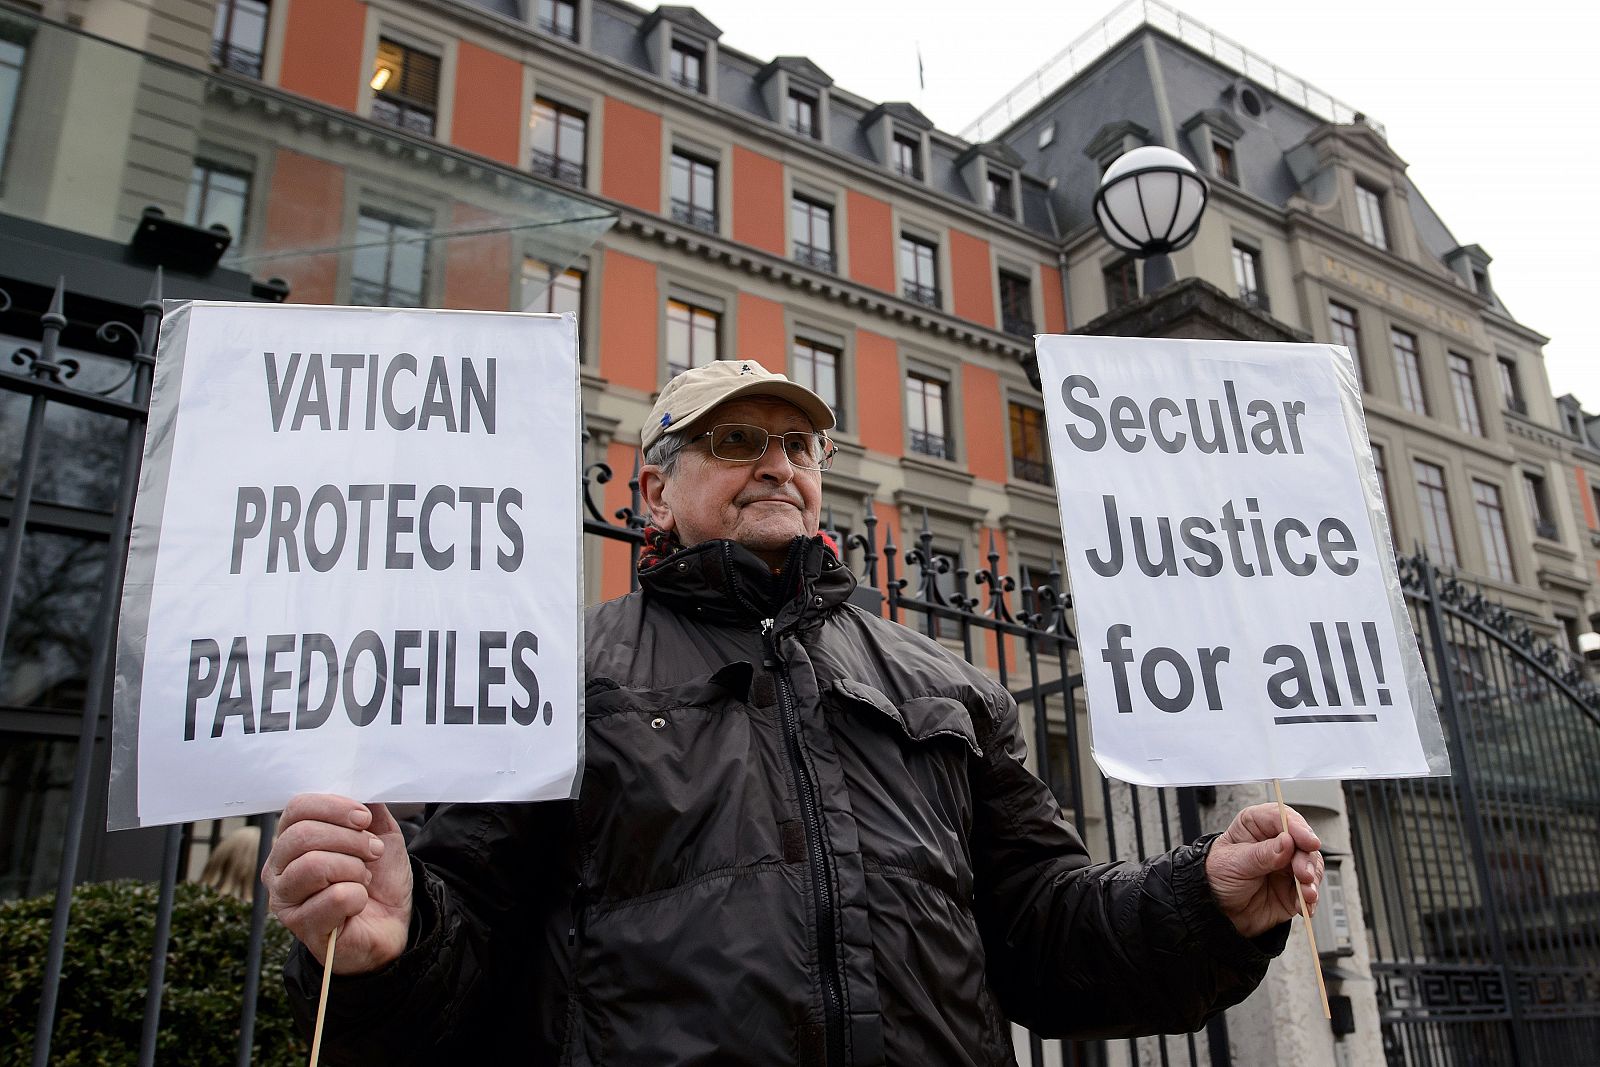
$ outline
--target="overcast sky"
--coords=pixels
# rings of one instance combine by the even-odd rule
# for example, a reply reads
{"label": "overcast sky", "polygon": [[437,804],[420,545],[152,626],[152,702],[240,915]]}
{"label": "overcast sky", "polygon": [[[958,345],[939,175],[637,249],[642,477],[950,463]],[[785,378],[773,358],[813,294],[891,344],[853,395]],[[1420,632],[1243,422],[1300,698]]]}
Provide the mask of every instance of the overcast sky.
{"label": "overcast sky", "polygon": [[[1576,394],[1590,411],[1600,411],[1600,354],[1585,312],[1600,303],[1600,14],[1597,5],[1543,0],[1486,8],[1405,0],[1340,0],[1338,4],[1288,5],[1238,0],[1182,0],[1176,8],[1385,125],[1391,147],[1409,163],[1413,180],[1461,244],[1479,243],[1493,258],[1491,277],[1502,300],[1520,322],[1553,338],[1545,350],[1552,390]],[[695,6],[723,30],[722,43],[763,59],[781,55],[808,55],[843,88],[872,100],[910,100],[946,131],[957,133],[1028,75],[1116,9],[1117,4],[1061,0],[811,0],[794,5],[746,0],[695,0]],[[927,88],[918,87],[917,53],[919,45]]]}

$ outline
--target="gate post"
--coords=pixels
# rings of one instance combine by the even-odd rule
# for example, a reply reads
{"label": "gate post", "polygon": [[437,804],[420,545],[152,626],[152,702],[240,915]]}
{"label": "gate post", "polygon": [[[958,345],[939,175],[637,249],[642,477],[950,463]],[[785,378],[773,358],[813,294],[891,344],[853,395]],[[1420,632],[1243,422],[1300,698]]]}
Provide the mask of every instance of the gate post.
{"label": "gate post", "polygon": [[1504,986],[1511,1022],[1510,1033],[1513,1061],[1518,1064],[1531,1063],[1526,1054],[1527,1043],[1517,987],[1509,968],[1509,962],[1497,913],[1497,899],[1484,851],[1483,826],[1474,784],[1474,775],[1458,716],[1459,707],[1455,676],[1455,662],[1444,634],[1444,614],[1439,603],[1433,563],[1423,556],[1419,568],[1428,616],[1439,687],[1444,702],[1440,709],[1452,752],[1451,775],[1456,782],[1467,824],[1473,865],[1482,893],[1482,911],[1489,935],[1491,949]]}

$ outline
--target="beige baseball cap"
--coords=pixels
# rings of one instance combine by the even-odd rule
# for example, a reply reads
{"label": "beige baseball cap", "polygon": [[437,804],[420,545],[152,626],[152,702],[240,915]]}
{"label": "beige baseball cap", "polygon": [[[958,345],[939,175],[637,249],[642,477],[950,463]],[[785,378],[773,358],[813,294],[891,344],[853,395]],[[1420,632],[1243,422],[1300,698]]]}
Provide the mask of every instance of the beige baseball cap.
{"label": "beige baseball cap", "polygon": [[746,360],[717,361],[682,372],[668,382],[662,390],[642,429],[641,447],[646,450],[665,434],[682,431],[720,404],[741,397],[768,396],[791,403],[809,418],[816,430],[827,430],[835,425],[834,414],[818,394],[781,374],[770,372],[757,362]]}

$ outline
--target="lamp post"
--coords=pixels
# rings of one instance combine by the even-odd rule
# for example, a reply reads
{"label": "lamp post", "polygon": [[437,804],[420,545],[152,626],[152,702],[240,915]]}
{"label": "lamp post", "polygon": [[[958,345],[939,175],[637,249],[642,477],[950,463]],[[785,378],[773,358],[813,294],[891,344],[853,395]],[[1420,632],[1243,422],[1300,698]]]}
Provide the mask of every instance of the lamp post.
{"label": "lamp post", "polygon": [[1208,196],[1207,184],[1190,161],[1176,151],[1158,146],[1144,146],[1123,154],[1108,167],[1093,201],[1094,218],[1100,231],[1111,244],[1144,260],[1144,290],[1147,296],[1177,280],[1169,253],[1187,246],[1196,236]]}

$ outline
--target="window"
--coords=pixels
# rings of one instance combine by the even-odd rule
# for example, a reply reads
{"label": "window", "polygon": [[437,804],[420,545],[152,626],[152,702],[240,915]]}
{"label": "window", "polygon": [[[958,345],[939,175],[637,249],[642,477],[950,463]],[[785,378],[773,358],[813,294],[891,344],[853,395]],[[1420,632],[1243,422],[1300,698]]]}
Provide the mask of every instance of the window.
{"label": "window", "polygon": [[372,119],[429,137],[434,134],[440,69],[439,57],[384,38],[379,41],[378,52],[369,86],[374,91]]}
{"label": "window", "polygon": [[903,296],[908,300],[935,308],[942,306],[937,275],[937,247],[933,244],[903,233],[900,240],[900,266]]}
{"label": "window", "polygon": [[580,187],[585,181],[587,116],[585,112],[536,96],[530,118],[531,172]]}
{"label": "window", "polygon": [[1417,339],[1415,335],[1397,328],[1391,328],[1391,342],[1402,404],[1408,411],[1421,415],[1429,414],[1423,385]]}
{"label": "window", "polygon": [[1048,485],[1051,481],[1047,437],[1042,409],[1014,402],[1009,402],[1012,475],[1019,480]]}
{"label": "window", "polygon": [[1526,415],[1528,411],[1527,405],[1520,388],[1520,379],[1514,359],[1503,355],[1498,357],[1498,362],[1505,404],[1508,409],[1519,414]]}
{"label": "window", "polygon": [[832,210],[830,206],[797,194],[791,201],[791,228],[794,245],[794,259],[800,263],[829,273],[837,271],[836,258],[833,249]]}
{"label": "window", "polygon": [[1358,316],[1355,310],[1342,304],[1330,300],[1329,307],[1330,331],[1333,344],[1342,346],[1349,350],[1359,379],[1364,385],[1364,374],[1360,346]]}
{"label": "window", "polygon": [[1458,563],[1443,470],[1438,466],[1418,460],[1413,463],[1421,515],[1424,548],[1436,562],[1453,568]]}
{"label": "window", "polygon": [[716,202],[716,187],[717,169],[715,164],[674,150],[671,162],[670,189],[672,216],[675,221],[715,233],[718,225]]}
{"label": "window", "polygon": [[1132,258],[1124,257],[1104,269],[1103,273],[1108,311],[1115,310],[1139,299],[1138,275],[1136,263]]}
{"label": "window", "polygon": [[1001,307],[1002,325],[1004,332],[1018,336],[1031,337],[1036,330],[1032,317],[1031,287],[1028,278],[1001,269],[998,273],[998,283]]}
{"label": "window", "polygon": [[1221,140],[1213,136],[1211,140],[1213,172],[1216,177],[1236,185],[1238,181],[1235,163],[1234,149],[1231,143]]}
{"label": "window", "polygon": [[[8,153],[9,139],[22,77],[22,72],[27,52],[26,43],[0,37],[0,165],[4,164]],[[4,30],[4,25],[0,23],[0,30]]]}
{"label": "window", "polygon": [[804,338],[794,339],[791,377],[820,396],[834,412],[837,425],[842,429],[844,421],[839,399],[839,372],[842,352],[837,348]]}
{"label": "window", "polygon": [[987,206],[990,211],[1006,217],[1016,217],[1016,210],[1011,175],[990,169],[987,173]]}
{"label": "window", "polygon": [[1535,535],[1548,540],[1558,540],[1558,531],[1553,520],[1546,483],[1541,474],[1523,471],[1523,480],[1529,514],[1533,524]]}
{"label": "window", "polygon": [[714,311],[677,300],[669,300],[667,307],[667,353],[669,378],[693,367],[706,365],[718,359],[719,345],[720,315]]}
{"label": "window", "polygon": [[1477,436],[1484,436],[1471,361],[1452,351],[1448,356],[1452,389],[1458,422],[1462,430]]}
{"label": "window", "polygon": [[920,139],[901,133],[894,133],[891,148],[891,163],[894,170],[901,176],[921,181],[923,175],[920,157]]}
{"label": "window", "polygon": [[1362,183],[1357,183],[1355,191],[1361,235],[1363,240],[1377,248],[1387,250],[1389,246],[1383,212],[1383,198],[1381,193]]}
{"label": "window", "polygon": [[427,229],[424,224],[364,207],[358,217],[356,246],[353,254],[350,302],[356,305],[414,307],[422,306],[427,278]]}
{"label": "window", "polygon": [[1239,299],[1248,306],[1265,310],[1269,305],[1260,281],[1261,273],[1261,255],[1259,251],[1236,241],[1232,247],[1232,259],[1235,278]]}
{"label": "window", "polygon": [[943,459],[953,459],[946,433],[946,386],[944,381],[912,371],[906,378],[907,413],[911,452]]}
{"label": "window", "polygon": [[1371,445],[1375,469],[1378,478],[1380,490],[1386,511],[1389,517],[1392,537],[1394,517],[1390,501],[1389,479],[1384,446],[1374,442]]}
{"label": "window", "polygon": [[569,311],[581,318],[585,278],[585,272],[577,268],[568,268],[558,274],[552,264],[527,256],[524,261],[522,272],[522,305],[525,312],[561,314]]}
{"label": "window", "polygon": [[1474,504],[1486,560],[1486,574],[1500,581],[1511,582],[1515,580],[1505,522],[1505,518],[1499,488],[1491,484],[1473,479]]}
{"label": "window", "polygon": [[787,105],[787,121],[791,130],[799,135],[813,139],[820,138],[820,129],[818,121],[818,101],[816,97],[803,92],[791,91],[788,96]]}
{"label": "window", "polygon": [[679,86],[692,92],[705,93],[705,51],[684,42],[675,40],[671,43],[669,63],[670,80]]}
{"label": "window", "polygon": [[220,0],[216,7],[211,46],[211,60],[217,67],[252,78],[260,78],[268,18],[268,3],[264,0]]}
{"label": "window", "polygon": [[577,0],[539,0],[537,16],[539,28],[546,32],[575,42],[577,38]]}
{"label": "window", "polygon": [[184,220],[192,226],[207,227],[217,224],[227,227],[237,247],[243,235],[251,181],[249,174],[200,158],[193,163]]}

